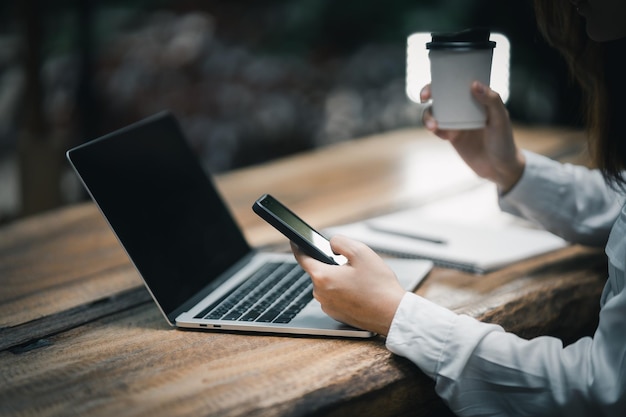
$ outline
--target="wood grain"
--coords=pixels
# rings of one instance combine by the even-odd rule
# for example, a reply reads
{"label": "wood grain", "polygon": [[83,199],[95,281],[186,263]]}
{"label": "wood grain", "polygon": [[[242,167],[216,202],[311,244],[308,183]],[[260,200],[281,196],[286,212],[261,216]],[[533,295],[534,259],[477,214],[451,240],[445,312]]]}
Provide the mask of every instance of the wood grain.
{"label": "wood grain", "polygon": [[[424,129],[404,129],[342,143],[258,166],[247,168],[220,176],[217,185],[246,234],[247,239],[255,246],[274,243],[283,238],[249,209],[255,198],[266,192],[273,194],[295,211],[320,228],[428,203],[479,184],[480,180],[470,171],[448,143],[437,138]],[[587,160],[584,135],[580,131],[557,129],[535,129],[519,127],[515,130],[517,140],[523,148],[545,155],[579,163]]]}
{"label": "wood grain", "polygon": [[[432,391],[432,383],[414,366],[392,355],[384,347],[384,339],[355,340],[183,331],[170,329],[152,303],[144,303],[132,308],[47,338],[34,349],[0,353],[0,381],[8,382],[0,391],[0,415],[28,415],[49,416],[74,414],[95,416],[126,415],[170,416],[175,415],[242,416],[286,415],[290,416],[319,415],[341,415],[348,410],[360,410],[359,415],[426,415],[426,410],[441,410],[441,404]],[[588,251],[573,247],[552,255],[560,258],[566,268],[538,266],[539,261],[481,278],[488,288],[508,283],[509,287],[496,292],[483,291],[480,295],[477,308],[470,303],[455,310],[475,314],[512,330],[522,329],[528,338],[546,332],[558,335],[560,323],[554,317],[554,306],[565,298],[572,302],[568,292],[556,291],[566,282],[568,288],[575,288],[581,277],[588,275],[590,283],[598,279],[597,269],[603,262],[597,251]],[[438,268],[420,292],[429,293],[440,279],[444,282],[453,279],[448,270]],[[592,321],[596,305],[578,303],[576,315]],[[534,282],[535,288],[523,286],[524,294],[515,298],[514,282],[519,279]],[[520,315],[530,308],[539,327],[520,322]],[[582,290],[601,287],[583,285]],[[31,407],[34,398],[37,404],[36,411]]]}
{"label": "wood grain", "polygon": [[[87,415],[94,416],[347,416],[449,415],[449,411],[435,395],[432,382],[412,364],[387,352],[382,337],[360,340],[185,331],[170,328],[146,292],[123,250],[93,204],[85,203],[16,222],[0,230],[0,415],[47,416]],[[218,176],[215,183],[253,246],[274,245],[286,249],[285,239],[255,216],[250,207],[255,198],[266,191],[274,194],[319,228],[434,201],[474,186],[481,182],[467,170],[448,144],[419,129],[408,129],[340,144]],[[550,333],[568,342],[593,330],[597,317],[598,299],[606,274],[606,258],[601,250],[573,246],[483,275],[476,275],[436,267],[416,292],[448,308],[500,325],[527,338]],[[584,161],[584,139],[579,132],[555,129],[516,128],[516,136],[525,148],[573,162]]]}
{"label": "wood grain", "polygon": [[[406,129],[347,142],[222,175],[216,178],[216,184],[252,246],[282,244],[282,250],[287,248],[286,240],[251,211],[251,204],[263,192],[273,193],[318,228],[355,220],[429,202],[475,185],[478,181],[453,151],[449,144],[436,138],[423,129]],[[13,223],[0,229],[0,276],[3,286],[0,296],[0,328],[11,327],[110,297],[115,294],[142,285],[141,280],[96,207],[89,202]],[[578,159],[584,148],[584,139],[580,132],[568,130],[517,128],[516,135],[525,148],[544,154]],[[445,176],[437,171],[453,172],[451,176]]]}
{"label": "wood grain", "polygon": [[87,203],[52,212],[6,226],[0,233],[0,273],[2,284],[0,295],[0,328],[12,327],[59,312],[112,296],[141,284],[141,280],[131,265],[125,253],[92,203]]}

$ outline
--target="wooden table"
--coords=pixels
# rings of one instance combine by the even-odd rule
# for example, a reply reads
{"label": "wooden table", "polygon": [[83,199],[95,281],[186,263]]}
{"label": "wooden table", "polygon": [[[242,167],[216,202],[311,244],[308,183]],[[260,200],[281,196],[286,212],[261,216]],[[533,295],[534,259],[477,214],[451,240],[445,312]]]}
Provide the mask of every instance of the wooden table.
{"label": "wooden table", "polygon": [[[45,416],[243,416],[446,415],[448,411],[434,393],[433,383],[409,362],[386,351],[383,337],[363,340],[236,334],[177,330],[169,327],[155,306],[127,258],[93,204],[83,203],[10,224],[0,229],[0,416]],[[263,191],[274,194],[319,228],[435,201],[476,185],[479,181],[463,164],[448,144],[419,129],[408,129],[348,142],[218,176],[217,184],[252,245],[287,249],[284,239],[254,215],[249,206]],[[592,331],[596,322],[599,295],[607,273],[604,252],[574,245],[482,276],[436,267],[416,292],[451,309],[499,324],[527,338],[548,333],[563,338],[566,343]],[[516,138],[525,148],[565,160],[582,161],[583,138],[579,132],[556,129],[516,128]]]}

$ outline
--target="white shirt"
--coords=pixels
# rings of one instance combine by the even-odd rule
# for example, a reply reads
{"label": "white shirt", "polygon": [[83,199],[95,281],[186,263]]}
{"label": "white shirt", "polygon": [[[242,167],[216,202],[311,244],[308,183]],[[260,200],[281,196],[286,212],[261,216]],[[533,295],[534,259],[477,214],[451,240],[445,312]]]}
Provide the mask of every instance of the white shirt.
{"label": "white shirt", "polygon": [[626,416],[626,293],[625,289],[626,243],[626,197],[610,189],[598,171],[556,162],[541,156],[526,152],[527,162],[523,176],[513,189],[499,199],[502,210],[528,218],[572,242],[590,245],[605,245],[609,263],[609,276],[602,295],[599,325],[593,337],[585,337],[566,347],[556,338],[544,336],[526,340],[506,332],[498,325],[483,323],[465,315],[458,315],[410,292],[405,295],[394,317],[386,343],[389,350],[410,360],[436,381],[436,391],[459,416],[547,415],[582,416],[595,415]]}

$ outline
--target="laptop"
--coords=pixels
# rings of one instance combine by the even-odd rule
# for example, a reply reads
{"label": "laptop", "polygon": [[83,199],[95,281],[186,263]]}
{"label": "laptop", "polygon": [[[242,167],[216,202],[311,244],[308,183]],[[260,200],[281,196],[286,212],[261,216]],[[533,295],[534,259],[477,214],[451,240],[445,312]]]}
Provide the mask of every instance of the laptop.
{"label": "laptop", "polygon": [[[311,280],[296,262],[292,254],[256,250],[249,245],[207,172],[185,138],[175,117],[169,112],[161,112],[131,125],[71,149],[65,155],[128,255],[158,307],[170,325],[181,328],[347,337],[372,337],[373,333],[343,324],[327,316],[313,297]],[[413,290],[433,266],[430,261],[390,259],[389,263],[407,290]]]}

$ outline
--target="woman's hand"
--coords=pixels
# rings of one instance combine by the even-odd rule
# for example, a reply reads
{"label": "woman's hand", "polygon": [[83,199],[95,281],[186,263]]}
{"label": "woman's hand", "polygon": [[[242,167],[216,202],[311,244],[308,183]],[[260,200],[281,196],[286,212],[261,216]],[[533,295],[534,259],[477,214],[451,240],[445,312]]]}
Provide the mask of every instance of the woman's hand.
{"label": "woman's hand", "polygon": [[[505,192],[512,188],[522,175],[525,164],[525,158],[514,142],[510,119],[507,111],[499,95],[488,87],[478,82],[474,82],[471,87],[472,94],[478,102],[485,106],[487,114],[487,120],[486,127],[482,129],[466,130],[445,130],[439,129],[436,121],[430,111],[424,113],[424,123],[427,128],[441,138],[449,141],[469,167],[478,175],[496,183],[501,192]],[[428,101],[431,97],[430,85],[426,85],[419,94],[422,102]]]}
{"label": "woman's hand", "polygon": [[394,273],[377,254],[364,244],[342,236],[335,236],[330,240],[333,251],[346,257],[349,262],[341,266],[326,264],[304,254],[296,245],[292,244],[292,249],[297,260],[304,270],[311,276],[314,286],[313,295],[320,303],[324,312],[339,321],[359,328],[369,330],[386,336],[398,306],[405,293]]}

